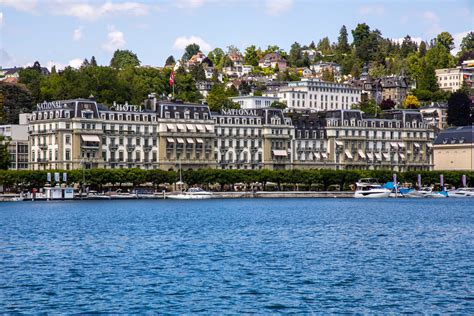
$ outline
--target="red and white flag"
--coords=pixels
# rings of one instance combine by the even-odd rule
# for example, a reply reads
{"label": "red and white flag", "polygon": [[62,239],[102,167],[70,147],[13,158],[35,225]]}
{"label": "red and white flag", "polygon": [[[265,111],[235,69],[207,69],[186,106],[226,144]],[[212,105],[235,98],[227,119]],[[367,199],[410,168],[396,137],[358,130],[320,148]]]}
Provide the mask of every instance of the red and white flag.
{"label": "red and white flag", "polygon": [[169,82],[170,86],[173,86],[174,84],[174,71],[172,70],[170,74]]}

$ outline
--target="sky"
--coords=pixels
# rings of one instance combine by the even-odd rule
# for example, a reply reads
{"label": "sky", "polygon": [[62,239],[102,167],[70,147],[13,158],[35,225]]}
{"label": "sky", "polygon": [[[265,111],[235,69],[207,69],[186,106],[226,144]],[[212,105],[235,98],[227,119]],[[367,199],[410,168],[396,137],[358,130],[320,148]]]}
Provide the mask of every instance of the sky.
{"label": "sky", "polygon": [[346,25],[349,33],[359,23],[366,23],[373,29],[379,29],[385,38],[400,39],[408,34],[415,40],[430,40],[443,31],[449,31],[455,39],[455,53],[460,42],[467,32],[474,30],[474,0],[456,0],[434,1],[423,0],[373,1],[339,0],[324,1],[316,0],[165,0],[158,1],[146,0],[0,0],[0,66],[5,67],[32,65],[36,60],[49,68],[53,65],[62,68],[68,65],[78,68],[84,59],[94,56],[99,64],[108,65],[115,49],[128,49],[137,54],[143,65],[162,66],[168,56],[181,57],[186,45],[194,42],[199,44],[204,54],[218,46],[225,50],[231,44],[243,50],[253,44],[264,49],[269,45],[277,45],[287,51],[295,41],[303,45],[318,41],[327,35],[332,42],[336,42],[341,26]]}

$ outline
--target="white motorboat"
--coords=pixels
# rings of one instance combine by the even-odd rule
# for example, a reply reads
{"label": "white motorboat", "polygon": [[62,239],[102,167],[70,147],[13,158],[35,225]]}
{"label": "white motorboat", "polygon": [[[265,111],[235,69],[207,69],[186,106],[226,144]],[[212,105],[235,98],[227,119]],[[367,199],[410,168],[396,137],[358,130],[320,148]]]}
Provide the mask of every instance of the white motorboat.
{"label": "white motorboat", "polygon": [[175,194],[171,194],[167,196],[167,198],[172,199],[188,200],[195,199],[209,199],[213,197],[213,193],[204,190],[200,188],[191,188],[186,191]]}
{"label": "white motorboat", "polygon": [[407,196],[405,197],[414,198],[443,198],[448,197],[448,193],[445,191],[435,191],[430,187],[423,187],[419,190],[412,190],[403,195]]}
{"label": "white motorboat", "polygon": [[391,195],[391,190],[383,187],[384,186],[380,185],[376,179],[368,178],[364,178],[356,182],[356,190],[354,194],[354,198],[387,198]]}
{"label": "white motorboat", "polygon": [[463,198],[464,197],[474,197],[474,188],[470,188],[462,187],[464,188],[459,188],[455,190],[451,191],[449,191],[449,197],[459,198],[459,197]]}

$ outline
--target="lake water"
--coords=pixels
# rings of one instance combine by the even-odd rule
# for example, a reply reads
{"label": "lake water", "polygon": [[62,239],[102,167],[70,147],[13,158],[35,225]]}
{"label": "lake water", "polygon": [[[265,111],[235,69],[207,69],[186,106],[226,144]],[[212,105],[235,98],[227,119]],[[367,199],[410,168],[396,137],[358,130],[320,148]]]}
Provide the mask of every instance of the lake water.
{"label": "lake water", "polygon": [[381,313],[416,312],[474,314],[474,201],[466,199],[412,199],[362,200],[352,199],[243,199],[239,200],[177,201],[170,200],[41,202],[0,203],[0,312],[125,313],[154,312],[175,314],[182,313],[328,313],[332,312]]}

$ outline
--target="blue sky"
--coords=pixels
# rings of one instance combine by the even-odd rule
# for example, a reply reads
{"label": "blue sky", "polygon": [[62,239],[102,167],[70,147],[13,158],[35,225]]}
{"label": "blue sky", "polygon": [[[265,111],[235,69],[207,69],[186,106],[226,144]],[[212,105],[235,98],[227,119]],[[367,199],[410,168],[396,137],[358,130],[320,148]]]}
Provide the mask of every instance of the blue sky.
{"label": "blue sky", "polygon": [[333,43],[337,39],[339,30],[344,23],[350,32],[359,23],[365,22],[373,29],[380,29],[384,37],[396,39],[409,35],[418,40],[429,40],[442,31],[449,31],[458,43],[467,32],[474,29],[474,0],[422,1],[359,1],[341,0],[323,1],[313,0],[179,0],[172,1],[130,0],[124,1],[84,0],[0,0],[0,65],[4,67],[29,65],[38,60],[43,65],[76,66],[85,58],[95,56],[99,64],[108,64],[115,49],[130,49],[136,53],[144,65],[162,66],[167,56],[181,57],[184,47],[191,42],[198,42],[204,52],[217,47],[225,48],[233,44],[242,50],[252,44],[265,48],[272,43],[287,50],[294,41],[306,45],[327,35]]}

